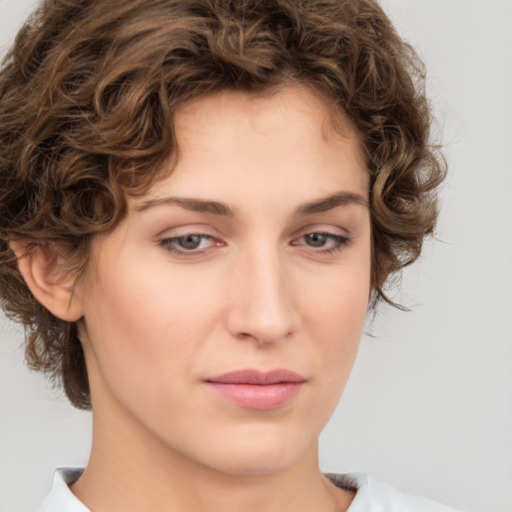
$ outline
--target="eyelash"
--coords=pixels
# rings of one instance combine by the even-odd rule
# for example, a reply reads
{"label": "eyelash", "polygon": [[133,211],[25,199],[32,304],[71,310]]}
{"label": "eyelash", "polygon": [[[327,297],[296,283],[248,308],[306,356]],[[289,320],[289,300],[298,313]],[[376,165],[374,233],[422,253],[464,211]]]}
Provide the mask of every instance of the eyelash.
{"label": "eyelash", "polygon": [[[220,246],[224,244],[213,237],[209,235],[201,233],[189,233],[181,236],[171,237],[165,238],[159,241],[159,245],[163,247],[168,253],[183,257],[191,257],[203,255],[210,247],[200,250],[194,248],[190,250],[176,248],[176,243],[191,237],[199,237],[201,242],[205,240],[213,241],[215,245]],[[313,231],[304,234],[292,241],[292,246],[303,245],[296,242],[314,235],[324,237],[326,242],[333,242],[334,246],[326,249],[318,248],[320,249],[312,251],[316,254],[320,254],[324,255],[337,253],[342,251],[351,241],[349,237],[342,235],[321,231]],[[308,246],[314,248],[314,246]]]}
{"label": "eyelash", "polygon": [[[326,241],[334,242],[334,246],[330,248],[326,249],[321,249],[314,252],[322,254],[331,254],[336,253],[341,251],[350,243],[351,239],[346,236],[332,233],[328,232],[318,231],[319,232],[314,231],[312,232],[306,233],[297,239],[295,240],[300,240],[313,235],[325,237]],[[294,240],[292,245],[298,245]],[[308,246],[311,247],[315,246]]]}
{"label": "eyelash", "polygon": [[[206,234],[196,233],[189,233],[184,235],[162,239],[159,243],[167,252],[180,256],[189,257],[201,254],[203,254],[206,249],[198,251],[195,249],[188,250],[184,249],[177,249],[175,243],[184,240],[191,237],[199,237],[200,241],[207,240],[215,240],[212,236]],[[220,245],[219,243],[216,245]]]}

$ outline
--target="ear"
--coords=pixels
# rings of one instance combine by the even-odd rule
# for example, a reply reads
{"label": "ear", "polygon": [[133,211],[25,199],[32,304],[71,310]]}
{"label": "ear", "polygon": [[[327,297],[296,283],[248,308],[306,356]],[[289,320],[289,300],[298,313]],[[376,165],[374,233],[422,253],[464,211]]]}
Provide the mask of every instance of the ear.
{"label": "ear", "polygon": [[65,271],[62,257],[53,246],[29,246],[28,242],[17,241],[10,244],[17,257],[19,269],[28,287],[38,302],[39,302],[55,316],[65,321],[72,322],[79,320],[83,315],[81,301],[77,291],[73,286],[75,276]]}

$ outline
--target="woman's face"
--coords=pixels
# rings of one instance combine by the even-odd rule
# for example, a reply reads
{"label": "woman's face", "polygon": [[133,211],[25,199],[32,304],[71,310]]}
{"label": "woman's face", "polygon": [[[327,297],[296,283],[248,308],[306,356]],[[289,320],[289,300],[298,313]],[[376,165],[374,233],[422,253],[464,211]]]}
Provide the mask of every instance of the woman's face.
{"label": "woman's face", "polygon": [[128,451],[152,445],[160,455],[231,473],[265,473],[285,470],[316,450],[316,440],[334,410],[353,365],[370,294],[371,239],[368,200],[369,180],[355,135],[347,124],[342,136],[331,128],[328,109],[306,88],[288,87],[269,97],[225,92],[191,101],[176,113],[176,129],[179,152],[172,175],[153,186],[146,196],[132,201],[129,214],[112,233],[95,238],[90,276],[78,291],[84,315],[80,330],[87,361],[96,423],[119,438],[126,438]]}

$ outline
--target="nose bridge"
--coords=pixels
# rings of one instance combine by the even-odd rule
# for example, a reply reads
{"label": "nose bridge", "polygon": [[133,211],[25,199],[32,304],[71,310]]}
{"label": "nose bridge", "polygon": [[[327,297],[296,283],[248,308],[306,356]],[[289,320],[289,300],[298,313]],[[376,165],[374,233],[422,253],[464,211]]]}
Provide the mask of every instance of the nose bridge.
{"label": "nose bridge", "polygon": [[229,319],[230,330],[234,335],[253,338],[262,343],[271,343],[279,341],[289,335],[294,330],[294,310],[290,276],[283,256],[274,243],[256,243],[249,246],[239,254],[233,278],[234,288]]}

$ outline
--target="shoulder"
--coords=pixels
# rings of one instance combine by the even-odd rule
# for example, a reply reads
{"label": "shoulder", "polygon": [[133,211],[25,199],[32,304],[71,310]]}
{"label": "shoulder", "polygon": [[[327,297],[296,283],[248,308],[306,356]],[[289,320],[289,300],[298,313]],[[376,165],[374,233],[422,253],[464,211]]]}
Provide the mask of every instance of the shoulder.
{"label": "shoulder", "polygon": [[83,472],[83,468],[57,468],[54,473],[51,491],[36,512],[90,512],[88,508],[76,498],[69,488],[69,485],[76,481]]}
{"label": "shoulder", "polygon": [[395,488],[386,484],[376,482],[372,477],[364,473],[348,473],[343,475],[337,474],[326,474],[326,477],[334,483],[338,487],[355,490],[356,494],[354,499],[347,512],[401,512],[405,511],[410,512],[456,512],[456,510],[448,506],[417,496],[408,495],[401,492]]}

